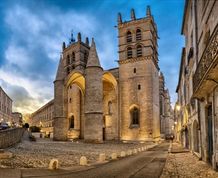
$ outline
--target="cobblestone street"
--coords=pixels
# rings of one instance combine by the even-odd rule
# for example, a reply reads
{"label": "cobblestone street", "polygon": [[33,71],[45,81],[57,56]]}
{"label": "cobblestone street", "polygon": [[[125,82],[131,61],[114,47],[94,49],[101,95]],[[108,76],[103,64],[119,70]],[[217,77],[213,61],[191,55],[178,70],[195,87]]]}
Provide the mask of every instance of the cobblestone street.
{"label": "cobblestone street", "polygon": [[[117,153],[117,155],[120,155],[120,152],[130,150],[128,149],[140,148],[146,144],[140,143],[125,143],[112,141],[101,144],[93,144],[83,143],[83,141],[71,142],[59,142],[53,141],[49,139],[42,139],[38,138],[36,142],[23,141],[23,142],[18,144],[12,148],[8,148],[7,151],[13,153],[13,157],[9,159],[4,159],[0,160],[0,168],[47,168],[49,163],[51,159],[56,158],[59,160],[60,167],[65,168],[74,166],[79,164],[79,160],[81,156],[86,156],[88,160],[88,164],[97,162],[100,153],[106,153],[106,159],[109,160],[112,153]],[[152,145],[153,143],[149,144]]]}
{"label": "cobblestone street", "polygon": [[218,176],[218,172],[214,171],[208,164],[204,162],[199,160],[196,156],[189,152],[182,151],[181,147],[176,143],[173,143],[172,150],[172,151],[176,149],[178,150],[180,147],[181,152],[178,151],[177,153],[169,153],[163,172],[161,178],[217,178]]}

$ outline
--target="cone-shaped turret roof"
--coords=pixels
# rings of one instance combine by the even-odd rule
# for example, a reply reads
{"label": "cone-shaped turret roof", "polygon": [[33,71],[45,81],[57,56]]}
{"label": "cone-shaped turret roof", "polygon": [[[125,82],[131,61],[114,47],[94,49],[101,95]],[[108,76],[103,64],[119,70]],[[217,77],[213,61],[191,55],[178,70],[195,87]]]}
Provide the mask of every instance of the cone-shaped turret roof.
{"label": "cone-shaped turret roof", "polygon": [[92,38],[92,40],[91,47],[89,52],[88,61],[86,67],[101,67],[100,63],[96,49],[96,44],[95,46],[94,38]]}
{"label": "cone-shaped turret roof", "polygon": [[63,80],[64,78],[65,72],[64,74],[64,69],[62,57],[60,55],[60,59],[57,72],[56,77],[55,81],[56,80]]}

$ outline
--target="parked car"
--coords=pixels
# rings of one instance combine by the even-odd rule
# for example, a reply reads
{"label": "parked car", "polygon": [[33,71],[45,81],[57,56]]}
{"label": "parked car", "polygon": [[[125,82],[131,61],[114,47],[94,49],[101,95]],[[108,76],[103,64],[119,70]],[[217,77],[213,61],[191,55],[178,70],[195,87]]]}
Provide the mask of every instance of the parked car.
{"label": "parked car", "polygon": [[6,123],[1,123],[0,128],[0,130],[4,130],[9,128],[9,125]]}

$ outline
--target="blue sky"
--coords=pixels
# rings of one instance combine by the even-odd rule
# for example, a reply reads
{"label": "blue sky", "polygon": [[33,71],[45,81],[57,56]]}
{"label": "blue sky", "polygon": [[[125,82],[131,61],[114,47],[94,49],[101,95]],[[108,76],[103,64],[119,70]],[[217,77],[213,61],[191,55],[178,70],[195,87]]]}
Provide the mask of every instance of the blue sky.
{"label": "blue sky", "polygon": [[184,4],[184,0],[96,0],[94,1],[86,0],[10,0],[0,1],[0,21],[1,25],[0,32],[0,84],[3,88],[14,101],[13,106],[14,111],[19,111],[25,113],[31,113],[44,104],[53,98],[53,83],[56,72],[63,41],[68,42],[71,30],[73,30],[76,38],[78,32],[82,32],[82,39],[84,40],[86,36],[95,38],[97,49],[101,63],[104,69],[116,67],[119,65],[115,62],[118,58],[118,48],[117,29],[114,27],[117,22],[117,13],[121,12],[123,20],[130,20],[130,9],[135,8],[136,18],[144,17],[146,13],[146,6],[150,4],[152,13],[157,25],[159,38],[159,65],[161,70],[165,76],[166,85],[169,89],[171,98],[173,104],[176,99],[175,89],[177,85],[181,50],[184,45],[184,41],[181,35],[181,28]]}

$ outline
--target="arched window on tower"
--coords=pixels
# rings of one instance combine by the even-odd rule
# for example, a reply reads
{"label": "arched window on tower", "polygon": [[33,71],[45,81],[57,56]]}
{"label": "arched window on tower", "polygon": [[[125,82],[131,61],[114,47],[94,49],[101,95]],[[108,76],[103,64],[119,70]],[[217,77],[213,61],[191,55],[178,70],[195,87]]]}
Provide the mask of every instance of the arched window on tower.
{"label": "arched window on tower", "polygon": [[142,55],[142,47],[143,46],[139,45],[137,47],[137,57],[141,57]]}
{"label": "arched window on tower", "polygon": [[67,74],[70,74],[70,67],[67,67]]}
{"label": "arched window on tower", "polygon": [[127,57],[128,59],[132,58],[132,49],[133,48],[129,47],[127,49]]}
{"label": "arched window on tower", "polygon": [[76,53],[72,52],[72,62],[75,62],[75,54]]}
{"label": "arched window on tower", "polygon": [[67,55],[67,65],[71,64],[70,63],[70,57],[71,56]]}
{"label": "arched window on tower", "polygon": [[69,123],[69,129],[76,127],[75,126],[75,122],[74,124],[75,120],[73,114],[70,118]]}
{"label": "arched window on tower", "polygon": [[138,29],[136,31],[136,38],[137,42],[139,40],[141,40],[141,31],[142,30]]}
{"label": "arched window on tower", "polygon": [[130,111],[131,117],[131,125],[139,125],[139,109],[136,107],[135,107]]}
{"label": "arched window on tower", "polygon": [[130,31],[127,32],[126,40],[127,38],[127,43],[130,42],[132,42],[132,35]]}
{"label": "arched window on tower", "polygon": [[110,100],[108,103],[108,114],[111,115],[112,113],[112,102]]}
{"label": "arched window on tower", "polygon": [[88,54],[86,50],[84,53],[84,62],[87,63],[88,58]]}

